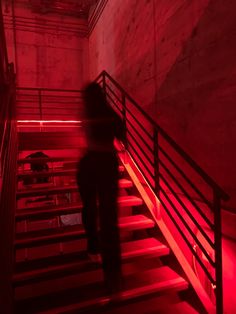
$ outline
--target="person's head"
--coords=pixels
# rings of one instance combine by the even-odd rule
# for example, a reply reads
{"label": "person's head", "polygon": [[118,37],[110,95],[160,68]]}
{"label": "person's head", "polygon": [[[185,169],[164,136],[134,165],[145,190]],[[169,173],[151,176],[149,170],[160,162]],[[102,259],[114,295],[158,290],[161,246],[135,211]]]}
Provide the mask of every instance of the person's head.
{"label": "person's head", "polygon": [[104,92],[103,91],[99,84],[94,82],[91,82],[85,87],[83,97],[84,95],[84,100],[86,108],[86,110],[89,114],[96,115],[103,112],[107,108],[107,104]]}

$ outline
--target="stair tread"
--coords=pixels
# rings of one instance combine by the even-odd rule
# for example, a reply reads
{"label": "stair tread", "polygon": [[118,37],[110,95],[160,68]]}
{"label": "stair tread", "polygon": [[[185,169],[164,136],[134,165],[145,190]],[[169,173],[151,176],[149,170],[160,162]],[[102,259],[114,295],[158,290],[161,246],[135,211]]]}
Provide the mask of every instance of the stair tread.
{"label": "stair tread", "polygon": [[[43,187],[45,188],[38,188],[22,189],[18,190],[16,194],[17,194],[17,198],[28,197],[33,196],[37,196],[53,194],[60,193],[72,192],[76,192],[78,191],[78,187],[77,185],[55,186],[51,186],[48,184]],[[131,180],[125,179],[120,179],[119,182],[119,187],[122,188],[129,188],[133,186],[133,184]]]}
{"label": "stair tread", "polygon": [[131,241],[122,243],[122,254],[125,259],[126,255],[128,257],[135,256],[135,257],[148,254],[154,253],[159,253],[165,255],[165,254],[169,254],[170,250],[167,246],[160,241],[155,238],[146,238],[144,239]]}
{"label": "stair tread", "polygon": [[[164,266],[153,269],[144,271],[145,272],[139,272],[135,274],[135,280],[128,280],[125,285],[124,294],[123,298],[129,298],[129,296],[135,295],[141,293],[149,292],[153,289],[157,288],[159,289],[168,288],[168,285],[172,285],[177,286],[182,284],[186,284],[186,280],[180,276],[173,270],[167,266]],[[144,288],[147,287],[147,289]]]}
{"label": "stair tread", "polygon": [[[59,234],[74,233],[79,232],[80,234],[80,229],[83,230],[83,226],[81,225],[75,225],[73,226],[66,226],[47,229],[44,229],[33,231],[18,233],[16,235],[16,239],[20,240],[21,239],[26,239],[30,236],[31,237],[44,237],[50,235],[54,236],[55,235]],[[147,225],[151,224],[153,227],[154,223],[153,220],[144,215],[138,214],[139,215],[135,215],[120,217],[119,220],[119,227],[122,228],[126,228],[127,225],[134,226],[138,224],[143,224]]]}
{"label": "stair tread", "polygon": [[55,169],[57,170],[53,170],[38,172],[30,172],[32,171],[26,172],[27,171],[20,173],[19,171],[18,175],[17,173],[18,179],[30,178],[47,177],[55,176],[76,175],[77,171],[77,169]]}
{"label": "stair tread", "polygon": [[[71,166],[71,162],[69,166],[74,168],[68,168],[68,165],[63,165],[63,168],[59,168],[52,170],[39,172],[25,171],[18,172],[17,177],[18,175],[18,179],[30,178],[30,177],[34,178],[41,177],[62,176],[67,176],[71,175],[76,176],[78,169],[75,167],[77,163],[78,165],[78,161],[75,161]],[[122,172],[124,171],[124,166],[120,165],[119,167],[119,171]],[[67,166],[66,168],[65,170],[65,166]]]}
{"label": "stair tread", "polygon": [[159,310],[158,314],[174,314],[172,313],[179,314],[195,314],[200,313],[197,311],[190,305],[186,302],[182,302],[172,305],[168,305],[165,309]]}
{"label": "stair tread", "polygon": [[[44,282],[39,288],[38,284],[30,285],[28,291],[29,295],[26,295],[21,292],[16,294],[18,300],[23,299],[27,299],[27,305],[30,299],[35,299],[33,300],[34,305],[37,304],[37,299],[45,302],[47,298],[51,300],[54,298],[55,302],[60,301],[60,297],[65,290],[71,304],[74,292],[76,289],[76,295],[74,295],[76,302],[81,301],[79,302],[90,301],[96,296],[105,298],[105,294],[103,289],[101,289],[103,280],[102,271],[103,270],[99,269],[87,273],[83,273],[78,275],[74,275],[69,278],[67,277],[68,281],[66,282],[64,278],[59,278],[56,285],[54,280]],[[178,275],[177,273],[167,266],[163,266],[159,268],[145,270],[141,272],[136,267],[131,264],[125,264],[123,267],[123,274],[124,282],[122,294],[122,300],[127,300],[159,292],[178,290],[186,289],[189,286],[185,279]],[[51,284],[53,285],[53,290],[47,286]],[[63,285],[58,284],[62,279]],[[43,289],[44,285],[48,287],[47,289]],[[44,294],[44,300],[41,298]],[[91,294],[87,292],[91,290]]]}
{"label": "stair tread", "polygon": [[[64,227],[34,231],[22,233],[16,235],[15,244],[16,248],[20,248],[29,246],[40,245],[43,243],[51,242],[50,243],[61,241],[65,241],[68,239],[78,238],[84,235],[84,231],[83,227],[79,225]],[[143,215],[134,215],[132,216],[128,216],[119,218],[119,226],[121,229],[132,230],[143,228],[150,228],[155,225],[154,221]]]}
{"label": "stair tread", "polygon": [[119,223],[119,227],[122,228],[126,229],[135,230],[141,228],[150,228],[154,227],[155,224],[153,220],[148,218],[147,216],[139,214],[140,215],[137,215],[121,217]]}
{"label": "stair tread", "polygon": [[18,164],[28,164],[34,162],[41,162],[46,160],[48,162],[55,162],[72,161],[77,162],[78,160],[79,159],[74,157],[68,156],[58,156],[56,157],[33,158],[19,158],[17,161]]}
{"label": "stair tread", "polygon": [[[15,283],[19,283],[26,282],[30,280],[36,280],[39,278],[44,278],[54,274],[62,275],[62,271],[74,271],[78,272],[82,268],[86,266],[89,262],[86,258],[81,258],[75,257],[67,262],[55,264],[55,258],[54,260],[54,264],[48,264],[46,268],[45,263],[34,269],[19,272],[14,275],[13,280]],[[160,255],[164,255],[169,254],[170,251],[168,247],[156,239],[154,238],[148,238],[146,239],[138,240],[127,242],[121,244],[122,258],[129,259],[127,258],[149,255],[154,253],[158,253]],[[84,257],[87,255],[84,251]],[[59,256],[58,261],[61,260]]]}
{"label": "stair tread", "polygon": [[[45,256],[27,260],[21,260],[16,263],[16,272],[19,273],[37,269],[45,267],[49,267],[50,265],[55,266],[63,264],[68,264],[72,262],[87,258],[86,245],[86,239],[80,239],[79,246],[77,242],[74,243],[73,250],[63,252],[63,254],[55,253],[55,255]],[[169,248],[160,241],[154,238],[149,238],[145,239],[137,240],[126,242],[121,243],[122,249],[122,254],[124,259],[131,257],[138,256],[151,255],[157,256],[169,254],[170,251]]]}
{"label": "stair tread", "polygon": [[74,213],[78,213],[80,212],[82,208],[82,204],[80,203],[74,203],[76,204],[56,205],[55,206],[51,205],[43,207],[36,207],[38,208],[33,207],[21,209],[16,210],[16,216],[15,214],[16,221],[24,220],[25,219],[36,218],[38,217],[43,219],[45,217],[49,217],[55,215],[61,215]]}
{"label": "stair tread", "polygon": [[[16,211],[16,220],[18,221],[26,219],[35,218],[41,218],[41,219],[57,215],[64,215],[68,214],[79,213],[80,212],[82,208],[82,204],[80,203],[76,203],[74,204],[60,205],[54,206],[50,206],[35,208],[30,208],[20,209]],[[122,196],[118,197],[118,205],[123,206],[137,206],[142,204],[143,202],[141,198],[136,196],[128,195],[126,196]]]}
{"label": "stair tread", "polygon": [[78,186],[74,184],[74,185],[57,186],[53,186],[49,184],[44,184],[44,187],[40,188],[36,188],[22,189],[18,190],[16,194],[17,198],[27,197],[38,196],[53,194],[59,193],[76,192],[78,191]]}
{"label": "stair tread", "polygon": [[[128,314],[134,312],[137,314],[174,314],[172,313],[179,314],[195,314],[199,313],[190,305],[186,302],[182,301],[175,303],[170,304],[171,300],[171,297],[162,300],[162,296],[154,296],[150,299],[146,300],[136,300],[136,302],[123,302],[123,304],[120,303],[118,307],[114,307],[111,309],[107,310],[103,313],[110,314]],[[102,305],[102,299],[98,300],[88,301],[81,304],[73,304],[66,307],[57,309],[57,313],[66,313],[60,311],[69,310],[76,310],[83,309],[87,308],[97,310],[99,302],[99,300]],[[43,313],[44,314],[55,314],[50,310]],[[102,313],[99,310],[98,313]]]}
{"label": "stair tread", "polygon": [[[195,314],[199,313],[191,306],[186,302],[172,296],[168,295],[164,295],[158,296],[154,295],[154,296],[146,299],[136,300],[136,302],[124,302],[117,307],[112,307],[111,309],[107,309],[104,313],[109,314],[128,314],[133,312],[137,314],[174,314],[172,313],[179,314]],[[72,304],[64,308],[66,310],[76,310],[81,309],[86,307],[85,303],[80,305],[80,307],[76,306],[76,304]],[[93,307],[96,312],[95,306],[98,305],[94,302],[90,302],[92,303],[87,302],[87,307]],[[54,313],[50,309],[43,314],[52,314]],[[64,311],[62,307],[57,313],[65,313],[60,311]]]}

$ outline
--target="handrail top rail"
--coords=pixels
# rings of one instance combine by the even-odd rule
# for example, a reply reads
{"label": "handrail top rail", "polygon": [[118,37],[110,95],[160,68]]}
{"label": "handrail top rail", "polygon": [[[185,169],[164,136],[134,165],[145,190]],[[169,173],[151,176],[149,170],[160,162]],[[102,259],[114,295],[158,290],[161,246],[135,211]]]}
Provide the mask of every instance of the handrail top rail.
{"label": "handrail top rail", "polygon": [[120,85],[117,81],[115,81],[104,69],[97,77],[94,81],[98,81],[103,75],[108,77],[117,88],[121,90],[121,91],[133,104],[145,117],[163,136],[175,149],[196,171],[205,181],[207,183],[217,192],[222,199],[226,201],[230,198],[228,194],[206,173],[183,149],[174,140],[150,117],[138,104]]}
{"label": "handrail top rail", "polygon": [[82,93],[83,91],[84,90],[65,89],[60,88],[55,89],[57,88],[50,88],[34,87],[22,87],[18,86],[17,85],[16,90],[23,90],[40,91],[47,91],[64,92],[75,92]]}

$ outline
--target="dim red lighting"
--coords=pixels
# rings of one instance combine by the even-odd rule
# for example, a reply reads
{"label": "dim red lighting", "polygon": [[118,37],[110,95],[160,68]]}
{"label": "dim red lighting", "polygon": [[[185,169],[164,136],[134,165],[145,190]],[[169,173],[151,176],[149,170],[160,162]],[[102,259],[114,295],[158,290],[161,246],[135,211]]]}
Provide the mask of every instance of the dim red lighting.
{"label": "dim red lighting", "polygon": [[17,120],[18,123],[80,123],[83,121],[77,120]]}

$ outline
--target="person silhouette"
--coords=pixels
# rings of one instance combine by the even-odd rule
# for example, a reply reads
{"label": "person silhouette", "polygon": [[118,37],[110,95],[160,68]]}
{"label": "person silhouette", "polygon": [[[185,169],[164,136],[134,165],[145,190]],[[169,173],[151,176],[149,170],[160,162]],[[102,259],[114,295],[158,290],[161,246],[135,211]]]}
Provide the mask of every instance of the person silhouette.
{"label": "person silhouette", "polygon": [[91,260],[98,262],[100,255],[102,258],[102,263],[105,283],[108,294],[113,295],[120,292],[122,275],[121,268],[121,254],[118,223],[117,201],[118,189],[118,159],[113,143],[115,138],[122,140],[123,136],[123,124],[121,119],[109,105],[102,89],[97,83],[92,82],[86,86],[83,94],[85,109],[85,118],[84,123],[87,142],[87,151],[78,164],[78,173],[77,178],[79,190],[83,206],[82,213],[82,220],[87,237],[87,252]]}

